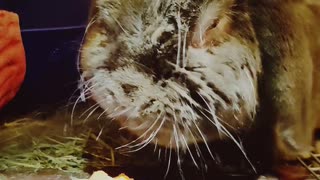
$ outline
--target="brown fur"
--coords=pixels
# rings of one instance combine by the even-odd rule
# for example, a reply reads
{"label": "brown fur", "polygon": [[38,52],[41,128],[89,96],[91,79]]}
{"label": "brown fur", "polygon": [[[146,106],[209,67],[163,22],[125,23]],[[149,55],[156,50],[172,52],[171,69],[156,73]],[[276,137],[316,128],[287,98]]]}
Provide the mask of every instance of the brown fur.
{"label": "brown fur", "polygon": [[308,5],[303,1],[252,1],[249,5],[261,51],[264,71],[263,77],[264,81],[262,88],[265,92],[265,98],[272,113],[270,121],[275,121],[274,130],[276,143],[280,159],[294,159],[298,153],[311,152],[313,141],[313,133],[319,123],[320,101],[320,65],[320,37],[319,14],[320,6],[312,5]]}

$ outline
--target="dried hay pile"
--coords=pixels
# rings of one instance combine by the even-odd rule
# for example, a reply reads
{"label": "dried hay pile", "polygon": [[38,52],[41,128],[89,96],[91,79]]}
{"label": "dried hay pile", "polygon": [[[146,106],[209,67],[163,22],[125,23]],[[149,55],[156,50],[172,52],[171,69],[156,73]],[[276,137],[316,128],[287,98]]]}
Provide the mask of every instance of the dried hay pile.
{"label": "dried hay pile", "polygon": [[[115,166],[113,149],[103,141],[98,139],[94,133],[93,129],[80,123],[70,127],[70,116],[62,119],[60,115],[53,118],[47,119],[27,118],[14,121],[0,126],[0,174],[10,176],[20,174],[40,174],[44,172],[46,174],[55,174],[72,176],[84,178],[88,176],[84,169],[89,165],[93,158],[91,157],[101,157],[100,160],[104,165]],[[89,144],[93,143],[94,148],[88,148]],[[103,152],[97,151],[98,149],[103,150]]]}

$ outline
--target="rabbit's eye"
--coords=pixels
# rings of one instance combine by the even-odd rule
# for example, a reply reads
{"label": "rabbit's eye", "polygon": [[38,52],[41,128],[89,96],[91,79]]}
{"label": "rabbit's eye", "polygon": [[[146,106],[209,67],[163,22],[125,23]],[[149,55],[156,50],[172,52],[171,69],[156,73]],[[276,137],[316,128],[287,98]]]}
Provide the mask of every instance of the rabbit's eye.
{"label": "rabbit's eye", "polygon": [[212,20],[210,24],[206,29],[206,31],[211,30],[217,27],[219,23],[219,19],[214,19],[216,20]]}
{"label": "rabbit's eye", "polygon": [[200,47],[209,45],[213,45],[219,42],[223,41],[223,39],[227,36],[230,31],[230,26],[231,22],[229,18],[227,17],[223,17],[221,18],[214,19],[209,20],[204,24],[198,26],[193,33],[192,44],[192,46],[196,47]]}

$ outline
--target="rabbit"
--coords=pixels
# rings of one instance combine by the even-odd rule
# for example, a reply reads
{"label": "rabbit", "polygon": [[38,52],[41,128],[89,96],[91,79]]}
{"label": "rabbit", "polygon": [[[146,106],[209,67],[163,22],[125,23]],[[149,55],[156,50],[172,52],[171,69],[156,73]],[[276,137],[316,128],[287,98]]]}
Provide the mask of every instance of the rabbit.
{"label": "rabbit", "polygon": [[230,139],[246,154],[236,134],[249,132],[264,119],[270,128],[274,156],[279,162],[295,160],[299,156],[307,157],[314,150],[314,134],[319,125],[320,109],[320,7],[317,1],[305,0],[131,0],[93,0],[87,28],[82,46],[79,64],[86,98],[96,101],[104,111],[107,117],[113,119],[129,132],[138,138],[126,147],[136,151],[150,143],[155,145],[188,153],[189,146],[203,143],[209,148],[208,143]]}

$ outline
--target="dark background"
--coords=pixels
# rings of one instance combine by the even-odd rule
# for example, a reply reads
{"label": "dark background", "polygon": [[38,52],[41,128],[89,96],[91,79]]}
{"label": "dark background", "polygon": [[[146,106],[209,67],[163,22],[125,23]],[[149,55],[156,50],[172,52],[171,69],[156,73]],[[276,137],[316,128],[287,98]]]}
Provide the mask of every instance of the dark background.
{"label": "dark background", "polygon": [[86,24],[87,18],[87,14],[90,0],[0,0],[0,9],[3,9],[13,11],[19,14],[20,18],[21,24],[22,29],[35,28],[60,27],[69,26],[75,26],[82,25]]}
{"label": "dark background", "polygon": [[0,121],[4,121],[4,117],[15,116],[26,113],[33,110],[66,102],[77,96],[77,85],[79,74],[77,70],[77,59],[80,45],[84,32],[86,23],[88,18],[89,0],[0,0],[0,9],[12,11],[19,15],[23,41],[25,48],[27,59],[27,71],[25,81],[15,99],[0,111]]}

